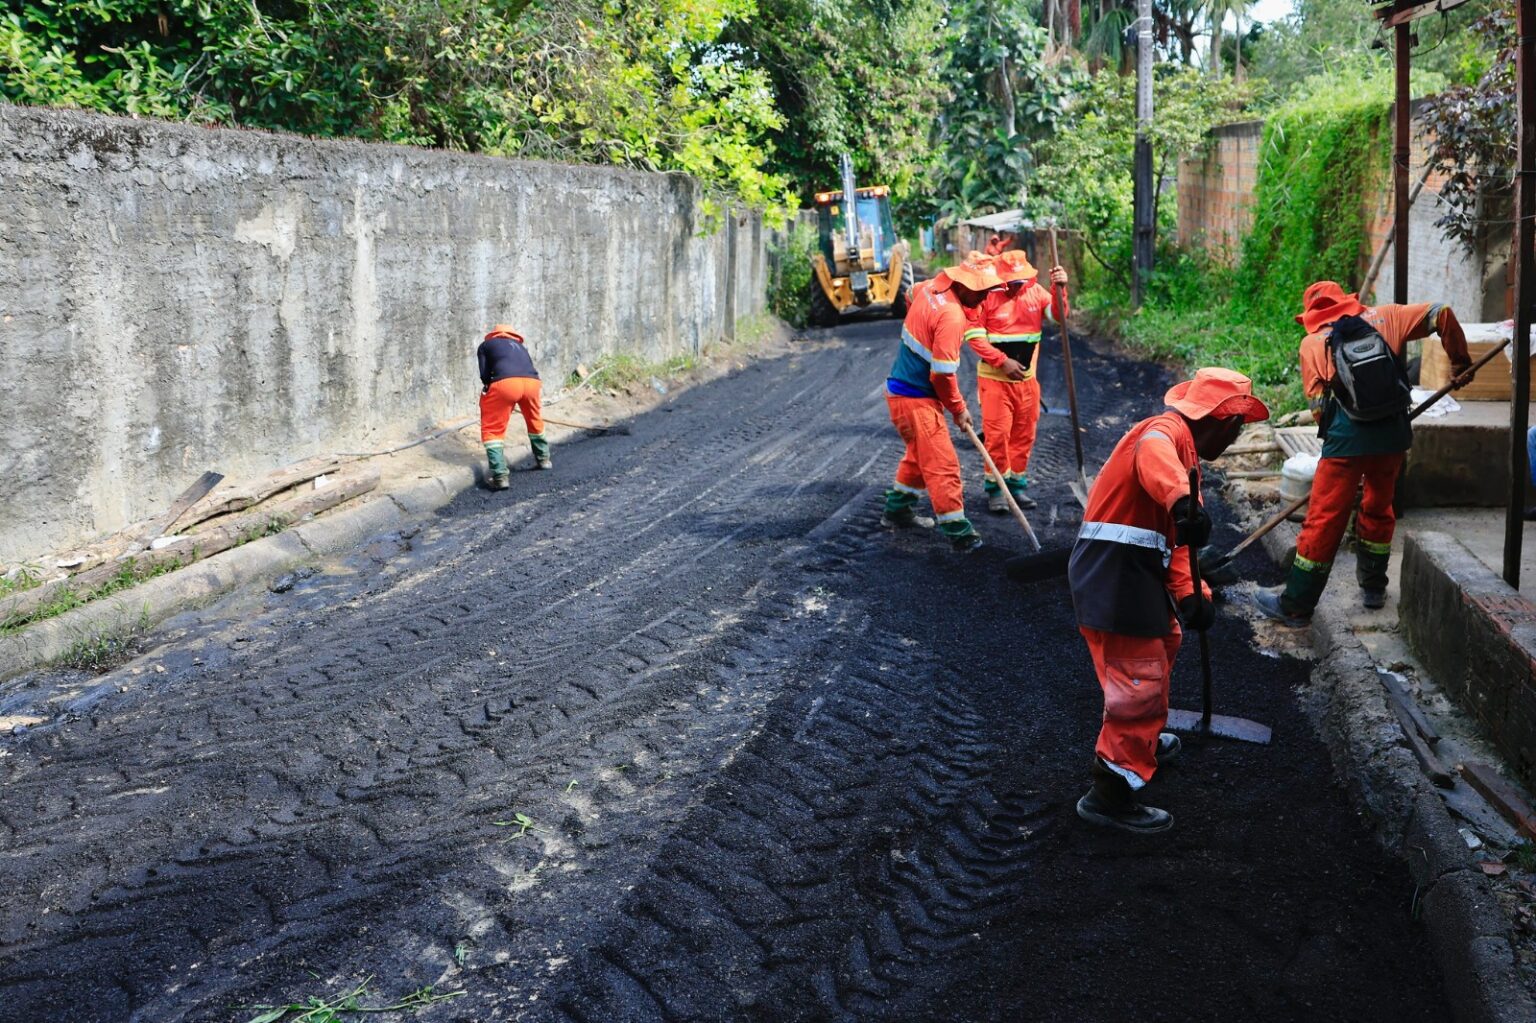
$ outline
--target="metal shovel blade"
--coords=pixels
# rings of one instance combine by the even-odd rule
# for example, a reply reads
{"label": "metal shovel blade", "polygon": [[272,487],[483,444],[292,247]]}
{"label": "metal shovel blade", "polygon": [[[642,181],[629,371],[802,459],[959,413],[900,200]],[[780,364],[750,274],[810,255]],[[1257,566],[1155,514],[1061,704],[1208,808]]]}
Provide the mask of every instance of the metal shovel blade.
{"label": "metal shovel blade", "polygon": [[1270,744],[1272,732],[1269,727],[1258,722],[1243,718],[1217,714],[1211,715],[1209,733],[1201,729],[1201,713],[1178,709],[1170,709],[1166,727],[1172,731],[1214,736],[1226,739],[1264,745]]}

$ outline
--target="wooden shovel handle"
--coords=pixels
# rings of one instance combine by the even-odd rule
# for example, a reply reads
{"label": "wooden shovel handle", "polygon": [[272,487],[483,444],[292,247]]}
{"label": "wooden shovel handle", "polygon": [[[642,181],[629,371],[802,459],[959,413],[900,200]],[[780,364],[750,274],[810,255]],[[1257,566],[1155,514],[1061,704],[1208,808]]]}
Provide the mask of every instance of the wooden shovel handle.
{"label": "wooden shovel handle", "polygon": [[1014,499],[1003,477],[980,439],[971,426],[965,426],[965,432],[983,459],[988,470],[998,482],[1002,493],[1012,513],[1024,531],[1035,551],[1039,552],[1042,548],[1026,517]]}

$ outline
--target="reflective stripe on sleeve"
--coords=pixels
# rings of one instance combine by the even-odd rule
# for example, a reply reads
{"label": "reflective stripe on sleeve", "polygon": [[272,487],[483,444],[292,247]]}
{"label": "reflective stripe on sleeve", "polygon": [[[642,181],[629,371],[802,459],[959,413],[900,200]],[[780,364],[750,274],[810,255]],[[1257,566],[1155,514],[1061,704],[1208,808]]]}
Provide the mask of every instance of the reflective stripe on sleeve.
{"label": "reflective stripe on sleeve", "polygon": [[1136,546],[1159,551],[1165,567],[1171,562],[1171,552],[1164,534],[1154,530],[1108,522],[1084,521],[1080,528],[1077,538],[1087,540],[1099,540]]}
{"label": "reflective stripe on sleeve", "polygon": [[937,374],[947,374],[952,375],[956,373],[959,365],[959,361],[947,361],[930,359],[930,364],[932,373]]}

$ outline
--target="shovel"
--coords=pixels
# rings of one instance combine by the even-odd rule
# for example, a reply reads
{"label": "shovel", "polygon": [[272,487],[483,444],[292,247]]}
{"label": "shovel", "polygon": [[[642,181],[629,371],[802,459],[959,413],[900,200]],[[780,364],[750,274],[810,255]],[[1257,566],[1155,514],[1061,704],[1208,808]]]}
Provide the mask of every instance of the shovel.
{"label": "shovel", "polygon": [[[1172,730],[1264,745],[1270,744],[1272,732],[1269,727],[1249,719],[1212,714],[1213,694],[1212,672],[1207,631],[1199,630],[1199,641],[1202,672],[1202,710],[1198,715],[1191,711],[1172,709],[1168,713],[1167,727]],[[1189,472],[1190,498],[1189,525],[1193,527],[1199,504],[1199,468],[1191,468]],[[1199,562],[1194,545],[1188,547],[1190,569],[1195,595],[1201,595],[1201,579]]]}
{"label": "shovel", "polygon": [[971,426],[965,426],[965,432],[981,456],[992,477],[1000,483],[1001,491],[1012,513],[1022,528],[1035,551],[1039,552],[1042,548],[1024,513],[1017,504],[993,460],[975,431]]}
{"label": "shovel", "polygon": [[[1077,478],[1069,484],[1071,491],[1082,507],[1086,509],[1089,484],[1085,471],[1085,462],[1068,328],[1064,316],[1059,328],[1062,345],[1064,377],[1068,394],[1070,415],[1078,473]],[[1058,252],[1056,227],[1053,223],[1049,229],[1049,238],[1052,267],[1060,265]],[[1064,307],[1060,286],[1053,281],[1051,287],[1054,307],[1059,311]]]}
{"label": "shovel", "polygon": [[[1266,520],[1234,548],[1227,553],[1211,552],[1200,557],[1200,568],[1207,578],[1226,572],[1237,556],[1308,502],[1311,493],[1295,500]],[[1470,382],[1477,372],[1510,344],[1510,339],[1505,339],[1484,355],[1468,368],[1419,404],[1409,414],[1409,421],[1415,419],[1455,388]]]}

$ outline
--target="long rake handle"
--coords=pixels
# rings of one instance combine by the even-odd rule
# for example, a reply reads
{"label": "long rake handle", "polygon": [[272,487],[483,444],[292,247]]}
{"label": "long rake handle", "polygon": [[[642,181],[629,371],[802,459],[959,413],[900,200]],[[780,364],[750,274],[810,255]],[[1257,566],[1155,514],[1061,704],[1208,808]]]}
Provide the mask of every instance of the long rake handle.
{"label": "long rake handle", "polygon": [[980,439],[971,426],[965,426],[965,432],[983,459],[987,469],[999,484],[1002,493],[1012,513],[1024,531],[1035,551],[1040,551],[1042,547],[1023,512],[1014,499],[1006,481]]}
{"label": "long rake handle", "polygon": [[[1456,387],[1470,381],[1478,371],[1510,344],[1510,339],[1506,339],[1480,358],[1466,370],[1422,402],[1409,413],[1410,421],[1418,417]],[[1271,531],[1310,500],[1310,492],[1291,503],[1269,518],[1221,559],[1222,563],[1230,562],[1255,542]]]}
{"label": "long rake handle", "polygon": [[[1206,630],[1198,630],[1202,672],[1202,706],[1200,732],[1207,735],[1210,731],[1213,699],[1213,688],[1209,641]],[[1190,509],[1187,524],[1193,528],[1199,504],[1199,472],[1197,467],[1192,467],[1187,471],[1190,490]],[[1200,569],[1197,550],[1191,542],[1187,547],[1194,594],[1198,601],[1202,596]]]}
{"label": "long rake handle", "polygon": [[[1078,403],[1070,345],[1070,336],[1064,317],[1058,325],[1063,349],[1063,367],[1068,396],[1076,460],[1080,479],[1086,491],[1085,461],[1079,417]],[[1059,265],[1059,259],[1056,228],[1053,223],[1049,230],[1052,267]],[[1059,312],[1063,307],[1061,287],[1053,281],[1051,287],[1054,306]]]}

